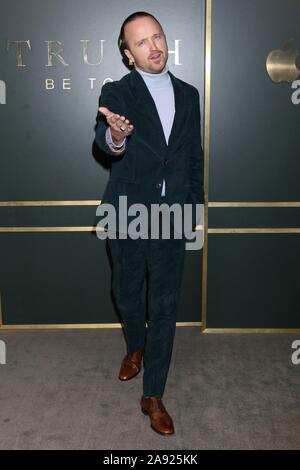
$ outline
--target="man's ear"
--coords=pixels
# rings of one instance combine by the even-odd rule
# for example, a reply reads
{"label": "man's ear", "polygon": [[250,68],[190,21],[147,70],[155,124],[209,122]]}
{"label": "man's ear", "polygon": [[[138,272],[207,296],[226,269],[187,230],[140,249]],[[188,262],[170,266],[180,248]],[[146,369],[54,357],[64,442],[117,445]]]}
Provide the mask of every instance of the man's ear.
{"label": "man's ear", "polygon": [[127,56],[128,60],[133,59],[131,54],[129,50],[130,49],[124,49],[124,54]]}

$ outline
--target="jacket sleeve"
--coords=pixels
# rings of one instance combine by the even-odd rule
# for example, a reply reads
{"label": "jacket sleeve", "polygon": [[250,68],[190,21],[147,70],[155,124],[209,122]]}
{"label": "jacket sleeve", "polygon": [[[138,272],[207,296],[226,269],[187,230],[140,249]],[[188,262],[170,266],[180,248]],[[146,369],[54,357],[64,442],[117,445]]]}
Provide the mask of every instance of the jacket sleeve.
{"label": "jacket sleeve", "polygon": [[[107,107],[111,111],[120,115],[124,115],[124,106],[123,101],[121,95],[117,92],[117,88],[115,82],[107,82],[102,86],[101,93],[99,101],[99,107]],[[97,145],[101,150],[110,155],[120,155],[124,153],[126,149],[126,140],[124,148],[120,151],[114,151],[108,143],[107,140],[107,136],[106,132],[108,127],[109,127],[107,123],[106,118],[99,110],[98,112],[97,119],[97,123],[95,131],[95,141]]]}
{"label": "jacket sleeve", "polygon": [[192,128],[191,156],[190,165],[190,172],[191,192],[193,200],[197,203],[204,204],[204,154],[202,145],[201,126],[200,103],[198,90],[194,87],[194,92],[195,94],[193,99],[192,120],[191,124]]}
{"label": "jacket sleeve", "polygon": [[194,86],[193,88],[192,108],[190,126],[191,126],[190,133],[191,138],[190,143],[190,160],[189,164],[190,186],[190,198],[189,202],[193,205],[193,225],[200,223],[196,218],[196,204],[204,204],[205,200],[204,187],[204,154],[202,145],[201,128],[201,121],[199,92]]}

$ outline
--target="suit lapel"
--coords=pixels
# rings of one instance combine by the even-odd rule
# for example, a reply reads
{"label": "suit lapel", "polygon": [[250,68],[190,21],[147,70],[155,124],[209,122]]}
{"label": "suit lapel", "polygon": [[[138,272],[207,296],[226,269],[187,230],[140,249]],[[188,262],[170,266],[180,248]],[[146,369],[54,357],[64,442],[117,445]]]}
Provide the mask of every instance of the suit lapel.
{"label": "suit lapel", "polygon": [[151,143],[152,148],[160,159],[164,159],[165,152],[175,144],[180,138],[180,134],[184,126],[186,108],[185,89],[177,78],[169,71],[169,73],[173,85],[175,104],[175,111],[173,124],[167,145],[162,125],[154,100],[139,72],[134,69],[130,73],[132,92],[135,98],[136,112],[140,117],[148,134],[153,135],[153,140]]}

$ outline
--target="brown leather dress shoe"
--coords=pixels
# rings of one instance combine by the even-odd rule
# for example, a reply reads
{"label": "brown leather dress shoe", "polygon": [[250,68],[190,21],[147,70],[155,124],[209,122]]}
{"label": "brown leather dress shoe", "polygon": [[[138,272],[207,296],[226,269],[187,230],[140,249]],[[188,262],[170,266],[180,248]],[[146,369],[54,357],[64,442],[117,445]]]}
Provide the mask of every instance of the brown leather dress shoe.
{"label": "brown leather dress shoe", "polygon": [[144,348],[142,348],[142,349],[130,354],[127,354],[124,358],[122,362],[119,374],[119,379],[123,381],[129,380],[134,377],[140,372],[142,359],[144,352]]}
{"label": "brown leather dress shoe", "polygon": [[158,433],[164,435],[171,435],[175,432],[173,423],[172,419],[166,410],[162,402],[161,398],[153,396],[147,397],[142,396],[141,403],[141,410],[145,415],[149,415],[152,429]]}

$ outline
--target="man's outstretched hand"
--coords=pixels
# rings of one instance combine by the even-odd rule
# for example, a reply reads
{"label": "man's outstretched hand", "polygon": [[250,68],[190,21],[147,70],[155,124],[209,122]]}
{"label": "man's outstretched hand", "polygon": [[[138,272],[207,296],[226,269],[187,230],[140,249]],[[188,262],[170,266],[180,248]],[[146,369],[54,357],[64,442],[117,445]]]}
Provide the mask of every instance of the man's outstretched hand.
{"label": "man's outstretched hand", "polygon": [[111,129],[111,133],[113,141],[117,145],[121,143],[125,137],[130,135],[135,127],[124,117],[112,112],[108,108],[104,107],[100,107],[99,110],[102,114],[104,114],[109,125]]}

